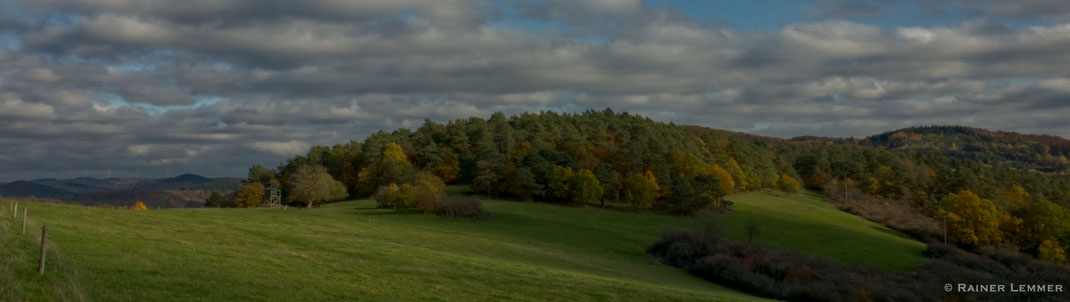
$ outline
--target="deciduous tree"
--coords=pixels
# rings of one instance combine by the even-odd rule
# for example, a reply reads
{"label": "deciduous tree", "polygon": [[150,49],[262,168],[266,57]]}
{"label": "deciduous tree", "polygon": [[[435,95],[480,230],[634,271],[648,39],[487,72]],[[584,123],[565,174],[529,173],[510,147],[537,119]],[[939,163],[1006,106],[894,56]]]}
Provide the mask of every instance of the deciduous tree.
{"label": "deciduous tree", "polygon": [[598,203],[601,199],[603,192],[603,190],[597,178],[591,170],[585,169],[581,169],[570,181],[569,192],[571,201],[584,204],[593,203]]}
{"label": "deciduous tree", "polygon": [[340,200],[346,197],[346,188],[341,182],[336,180],[321,166],[307,166],[300,166],[290,179],[288,184],[289,192],[288,198],[290,202],[303,205],[309,208],[322,203],[336,200]]}
{"label": "deciduous tree", "polygon": [[652,203],[656,196],[657,188],[649,179],[642,174],[636,173],[630,173],[624,178],[624,182],[622,190],[622,201],[630,204],[638,208],[647,208],[651,207]]}
{"label": "deciduous tree", "polygon": [[1002,240],[999,228],[999,211],[991,201],[982,198],[970,191],[965,190],[947,196],[941,200],[941,208],[947,214],[948,232],[949,240],[971,247],[999,244]]}
{"label": "deciduous tree", "polygon": [[242,186],[235,194],[230,204],[231,207],[255,207],[260,205],[265,194],[265,188],[263,184],[259,182],[251,182]]}

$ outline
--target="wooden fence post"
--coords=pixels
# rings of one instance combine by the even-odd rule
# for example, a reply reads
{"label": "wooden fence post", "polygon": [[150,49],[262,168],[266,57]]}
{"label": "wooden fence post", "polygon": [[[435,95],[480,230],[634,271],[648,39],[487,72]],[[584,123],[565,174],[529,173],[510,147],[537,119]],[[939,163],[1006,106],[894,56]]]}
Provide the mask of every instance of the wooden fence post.
{"label": "wooden fence post", "polygon": [[26,232],[26,228],[27,216],[28,208],[25,208],[24,206],[24,213],[22,221],[22,232],[20,233],[25,234]]}
{"label": "wooden fence post", "polygon": [[17,213],[18,205],[17,201],[15,202],[14,203],[13,209],[13,213],[12,220],[17,219]]}
{"label": "wooden fence post", "polygon": [[42,226],[41,252],[40,256],[39,269],[39,275],[43,275],[45,270],[46,252],[47,230],[47,226]]}

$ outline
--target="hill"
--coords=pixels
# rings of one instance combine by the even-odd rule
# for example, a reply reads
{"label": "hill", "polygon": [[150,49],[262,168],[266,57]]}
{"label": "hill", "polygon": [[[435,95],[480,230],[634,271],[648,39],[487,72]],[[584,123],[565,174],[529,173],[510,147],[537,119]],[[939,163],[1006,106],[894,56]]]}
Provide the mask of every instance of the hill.
{"label": "hill", "polygon": [[[644,252],[664,230],[693,228],[699,219],[589,207],[579,208],[546,204],[487,200],[484,205],[493,215],[481,220],[454,220],[425,215],[402,214],[375,207],[372,200],[333,203],[311,210],[267,210],[189,209],[134,211],[29,203],[35,226],[48,223],[54,249],[63,256],[47,274],[58,288],[67,289],[58,293],[13,281],[0,283],[29,290],[16,293],[43,300],[60,295],[82,295],[91,300],[440,300],[517,300],[742,301],[761,300],[702,280],[677,269],[650,261]],[[918,243],[902,239],[891,231],[835,210],[827,211],[809,194],[754,193],[736,196],[740,211],[722,217],[726,232],[733,236],[736,220],[760,216],[764,234],[758,241],[835,259],[905,270],[919,261]],[[12,277],[31,276],[33,243],[25,243],[29,257],[14,261]],[[782,204],[783,214],[763,216],[765,205]],[[851,239],[836,243],[826,239],[837,236]],[[862,251],[854,255],[839,250],[852,248]],[[32,241],[36,230],[18,240]],[[3,208],[0,220],[9,221]],[[813,249],[814,242],[828,243]]]}
{"label": "hill", "polygon": [[241,178],[209,178],[193,174],[184,174],[176,177],[160,179],[136,178],[115,178],[103,179],[84,177],[69,179],[39,179],[31,181],[19,181],[0,186],[0,195],[11,197],[36,197],[93,206],[116,207],[126,207],[140,201],[152,208],[201,207],[211,191],[232,192],[241,186]]}
{"label": "hill", "polygon": [[972,159],[990,164],[1005,163],[1021,169],[1033,169],[1044,172],[1056,172],[1065,173],[1070,172],[1070,163],[1067,159],[1070,154],[1070,141],[1057,136],[1024,134],[1012,132],[990,130],[957,126],[932,126],[907,128],[867,137],[860,143],[884,149],[909,152],[920,152]]}
{"label": "hill", "polygon": [[59,199],[67,199],[76,195],[75,192],[54,188],[49,186],[41,185],[26,181],[17,181],[8,184],[0,185],[0,196],[17,197],[27,197],[32,196],[40,198]]}

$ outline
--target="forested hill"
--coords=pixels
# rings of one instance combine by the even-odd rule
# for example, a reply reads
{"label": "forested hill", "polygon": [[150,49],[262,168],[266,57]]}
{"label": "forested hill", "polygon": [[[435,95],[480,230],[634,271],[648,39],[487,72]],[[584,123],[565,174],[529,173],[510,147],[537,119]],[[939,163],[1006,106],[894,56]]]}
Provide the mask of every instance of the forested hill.
{"label": "forested hill", "polygon": [[[646,117],[607,110],[570,114],[543,112],[506,116],[499,112],[486,119],[472,117],[443,124],[427,121],[419,128],[374,133],[364,140],[329,146],[315,146],[305,155],[291,158],[273,170],[257,165],[250,168],[246,191],[255,198],[268,187],[282,184],[285,201],[299,206],[321,202],[289,194],[304,191],[316,168],[322,170],[346,189],[331,199],[368,197],[377,192],[407,196],[438,187],[434,183],[470,185],[473,191],[490,196],[547,202],[581,204],[622,204],[638,208],[659,207],[686,213],[725,206],[723,195],[765,189],[792,191],[805,187],[843,196],[841,187],[849,187],[852,200],[875,199],[887,206],[911,208],[919,219],[929,220],[938,215],[950,215],[949,224],[988,221],[991,225],[963,225],[976,233],[952,240],[969,247],[1010,243],[1037,254],[1040,244],[1070,248],[1070,213],[1070,177],[1004,164],[993,159],[1021,157],[1021,163],[1050,163],[1064,159],[1045,155],[1065,155],[1064,140],[953,127],[907,129],[866,139],[803,138],[788,140],[656,122]],[[957,200],[981,207],[966,213],[955,213]],[[230,206],[255,206],[261,199],[249,198],[249,202],[232,202]],[[966,148],[968,153],[940,152],[945,146],[953,150]],[[1056,228],[1043,221],[1068,221]]]}
{"label": "forested hill", "polygon": [[992,164],[1008,164],[1023,169],[1034,169],[1039,171],[1065,173],[1070,172],[1070,162],[1067,158],[1070,154],[1070,141],[1056,136],[1023,134],[1012,132],[996,131],[974,128],[954,126],[929,126],[908,128],[875,135],[862,140],[862,144],[891,150],[937,154],[966,158]]}

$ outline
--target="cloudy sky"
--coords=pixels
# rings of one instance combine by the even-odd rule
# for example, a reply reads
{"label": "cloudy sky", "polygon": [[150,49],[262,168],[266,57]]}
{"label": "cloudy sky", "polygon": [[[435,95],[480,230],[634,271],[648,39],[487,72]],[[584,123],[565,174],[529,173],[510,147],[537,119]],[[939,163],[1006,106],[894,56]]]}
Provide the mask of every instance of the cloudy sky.
{"label": "cloudy sky", "polygon": [[659,120],[782,137],[808,135],[860,137],[913,125],[952,124],[1070,137],[1070,2],[1063,0],[1004,1],[1000,0],[810,1],[784,0],[727,1],[615,0],[482,1],[478,0],[321,0],[295,1],[257,0],[0,0],[0,181],[46,177],[111,176],[161,177],[189,172],[212,176],[241,176],[254,162],[271,166],[312,146],[361,139],[374,130],[417,126],[425,119],[443,122],[462,117],[544,110],[575,112],[590,108],[634,112]]}

